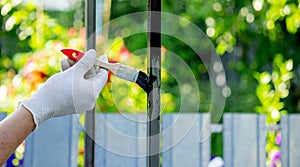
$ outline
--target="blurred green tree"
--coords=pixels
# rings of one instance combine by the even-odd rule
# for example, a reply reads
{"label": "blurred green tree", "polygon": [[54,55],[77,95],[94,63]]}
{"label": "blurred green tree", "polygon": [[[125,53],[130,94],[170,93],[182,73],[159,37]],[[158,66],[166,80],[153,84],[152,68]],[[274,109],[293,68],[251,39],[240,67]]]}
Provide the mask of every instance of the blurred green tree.
{"label": "blurred green tree", "polygon": [[[84,45],[84,29],[79,29],[81,27],[73,28],[73,24],[74,20],[72,19],[66,23],[66,21],[57,19],[59,15],[65,14],[61,12],[54,13],[45,11],[41,8],[30,2],[25,3],[21,1],[11,0],[4,0],[0,2],[1,11],[0,20],[2,24],[0,34],[1,53],[0,62],[0,81],[1,101],[5,101],[5,103],[1,103],[0,108],[1,110],[10,112],[15,109],[18,101],[31,95],[39,85],[40,86],[45,79],[56,73],[60,70],[59,62],[62,57],[58,50],[66,46],[82,49]],[[75,13],[76,13],[74,8],[73,10],[66,12],[65,18]]]}
{"label": "blurred green tree", "polygon": [[[266,121],[267,125],[273,125],[279,124],[281,115],[287,114],[287,110],[284,109],[285,105],[281,100],[284,99],[289,95],[290,81],[293,77],[295,75],[291,72],[293,68],[293,63],[292,59],[285,61],[282,56],[283,55],[277,54],[273,62],[273,68],[272,73],[266,72],[259,73],[255,73],[254,76],[258,81],[258,85],[256,89],[256,94],[261,104],[255,108],[257,112],[266,115]],[[275,153],[280,155],[280,142],[277,138],[282,135],[277,131],[271,131],[267,133],[267,143],[266,150],[268,154],[267,159],[267,166],[281,166],[278,158],[274,158]]]}
{"label": "blurred green tree", "polygon": [[[272,62],[275,55],[280,54],[286,59],[293,59],[296,70],[300,61],[298,44],[299,40],[299,25],[300,15],[299,2],[294,0],[286,1],[288,0],[249,0],[243,1],[233,0],[229,1],[221,0],[212,0],[208,1],[196,0],[186,1],[188,0],[178,1],[163,0],[162,11],[172,13],[178,15],[187,19],[194,23],[202,29],[212,41],[216,48],[216,52],[222,57],[228,78],[228,83],[231,88],[231,95],[228,97],[225,111],[230,112],[255,112],[252,107],[260,104],[253,90],[257,84],[253,76],[253,71],[272,71]],[[204,78],[208,77],[204,66],[196,60],[197,56],[187,45],[175,39],[171,39],[163,36],[162,42],[164,47],[180,56],[189,64],[195,75]],[[117,0],[112,2],[111,19],[114,19],[129,13],[147,10],[147,1],[125,1]],[[292,88],[298,91],[292,91],[288,98],[284,100],[288,104],[289,112],[299,112],[299,92],[300,88],[297,80],[293,80]],[[146,47],[147,43],[139,41],[146,41],[147,35],[139,35],[139,40],[132,40],[133,36],[125,39],[125,44],[130,43],[128,46],[129,51],[133,51]],[[207,88],[202,82],[201,86],[205,87],[201,92],[206,92]],[[168,82],[169,86],[176,84],[176,82]],[[241,102],[246,105],[240,105]]]}

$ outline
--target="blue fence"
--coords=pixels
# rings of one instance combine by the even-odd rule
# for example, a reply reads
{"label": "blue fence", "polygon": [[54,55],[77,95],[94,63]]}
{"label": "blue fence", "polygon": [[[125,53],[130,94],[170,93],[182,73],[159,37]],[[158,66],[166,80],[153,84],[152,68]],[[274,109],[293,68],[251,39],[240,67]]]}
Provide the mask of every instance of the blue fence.
{"label": "blue fence", "polygon": [[[266,166],[266,155],[265,151],[266,143],[266,132],[276,130],[281,131],[282,136],[281,147],[281,161],[283,167],[291,167],[300,166],[300,134],[298,129],[300,126],[300,115],[286,115],[282,117],[280,125],[275,127],[265,126],[265,116],[256,114],[224,114],[222,124],[211,124],[210,114],[162,114],[162,166],[167,167],[197,167],[207,167],[211,156],[210,146],[211,146],[211,133],[222,133],[223,137],[223,156],[226,167],[261,167]],[[117,167],[121,166],[136,167],[146,166],[146,115],[140,114],[97,114],[96,119],[96,149],[95,166],[100,167]],[[37,130],[28,137],[26,141],[24,160],[24,167],[50,167],[54,166],[67,167],[77,167],[79,133],[84,129],[80,124],[76,115],[51,119],[47,121]],[[3,119],[7,115],[1,112],[0,119]]]}

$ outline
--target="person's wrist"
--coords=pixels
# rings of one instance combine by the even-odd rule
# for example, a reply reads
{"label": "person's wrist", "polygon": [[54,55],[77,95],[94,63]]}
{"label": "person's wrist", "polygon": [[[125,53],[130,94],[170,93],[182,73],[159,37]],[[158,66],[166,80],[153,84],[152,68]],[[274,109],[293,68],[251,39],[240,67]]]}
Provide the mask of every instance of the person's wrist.
{"label": "person's wrist", "polygon": [[[40,125],[44,120],[42,117],[43,113],[42,108],[43,110],[43,103],[37,98],[35,98],[35,95],[30,98],[19,102],[19,109],[22,106],[24,108],[32,115],[34,123],[35,123],[37,129]],[[46,108],[45,106],[44,108]]]}
{"label": "person's wrist", "polygon": [[25,120],[29,120],[27,121],[28,123],[28,125],[33,132],[36,128],[36,125],[34,121],[34,117],[32,113],[31,114],[30,110],[28,110],[25,106],[21,105],[20,105],[19,109],[22,113],[23,115]]}

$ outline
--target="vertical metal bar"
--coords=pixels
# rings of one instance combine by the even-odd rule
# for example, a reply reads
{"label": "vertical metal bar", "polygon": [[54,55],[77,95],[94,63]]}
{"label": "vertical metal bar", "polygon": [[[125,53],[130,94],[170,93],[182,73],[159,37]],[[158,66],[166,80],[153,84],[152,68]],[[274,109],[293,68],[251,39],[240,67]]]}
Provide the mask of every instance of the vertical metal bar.
{"label": "vertical metal bar", "polygon": [[[85,130],[86,128],[85,137],[85,142],[84,161],[84,166],[87,167],[94,167],[95,144],[93,138],[94,140],[95,132],[95,109],[91,109],[93,110],[86,112],[85,117]],[[93,49],[95,49],[96,43],[95,35],[96,25],[96,0],[85,0],[85,17],[86,37],[86,50]]]}
{"label": "vertical metal bar", "polygon": [[148,62],[149,68],[150,78],[157,78],[152,84],[152,90],[147,96],[148,100],[147,135],[147,167],[160,167],[160,87],[161,73],[160,75],[161,69],[161,16],[161,0],[148,0],[148,40],[150,49],[149,52],[149,64]]}

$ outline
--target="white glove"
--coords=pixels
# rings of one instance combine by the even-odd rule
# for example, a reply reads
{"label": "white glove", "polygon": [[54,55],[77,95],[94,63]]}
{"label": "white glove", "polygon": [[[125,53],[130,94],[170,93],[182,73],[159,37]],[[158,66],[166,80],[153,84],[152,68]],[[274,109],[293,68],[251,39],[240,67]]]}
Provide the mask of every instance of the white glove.
{"label": "white glove", "polygon": [[75,61],[68,58],[64,59],[60,62],[62,71],[64,71],[71,67],[72,66],[76,63]]}
{"label": "white glove", "polygon": [[[96,56],[96,50],[89,50],[75,65],[63,72],[57,74],[49,78],[43,86],[30,98],[19,103],[26,108],[32,113],[36,127],[37,127],[46,120],[53,117],[63,116],[64,115],[77,113],[78,114],[91,110],[95,106],[95,102],[98,97],[100,92],[106,83],[108,77],[108,73],[105,69],[100,69],[96,72],[93,66],[95,62]],[[84,75],[93,68],[95,75],[88,78]],[[108,61],[106,56],[101,57],[102,61]]]}
{"label": "white glove", "polygon": [[[64,59],[60,62],[62,71],[64,71],[71,67],[76,63],[75,61],[68,58],[66,59]],[[88,79],[94,77],[98,71],[97,72],[95,68],[91,68],[85,75],[86,76],[84,77]],[[106,56],[107,55],[103,55],[100,57],[100,61],[101,60],[108,62],[108,60]]]}

